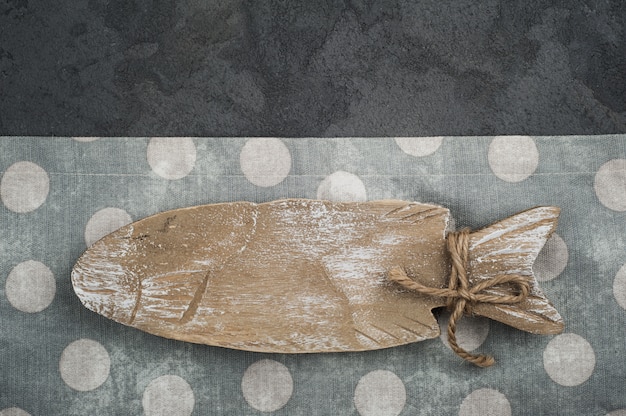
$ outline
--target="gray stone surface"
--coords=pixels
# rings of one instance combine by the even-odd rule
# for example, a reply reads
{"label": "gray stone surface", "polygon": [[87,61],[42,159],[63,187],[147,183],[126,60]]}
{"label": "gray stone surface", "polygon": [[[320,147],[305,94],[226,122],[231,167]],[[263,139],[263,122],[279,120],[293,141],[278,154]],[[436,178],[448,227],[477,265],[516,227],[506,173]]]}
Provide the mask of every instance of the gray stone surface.
{"label": "gray stone surface", "polygon": [[292,1],[257,1],[92,0],[81,2],[30,0],[5,0],[0,3],[0,134],[92,136],[162,135],[223,136],[401,136],[511,134],[592,134],[626,132],[626,4],[622,0],[577,2],[532,0],[523,2],[406,0]]}

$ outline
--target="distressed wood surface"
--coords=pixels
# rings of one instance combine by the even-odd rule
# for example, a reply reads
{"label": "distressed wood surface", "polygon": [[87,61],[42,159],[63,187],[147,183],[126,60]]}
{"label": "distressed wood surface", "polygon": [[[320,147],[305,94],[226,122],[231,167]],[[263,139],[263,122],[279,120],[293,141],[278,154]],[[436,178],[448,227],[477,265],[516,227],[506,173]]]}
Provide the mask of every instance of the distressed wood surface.
{"label": "distressed wood surface", "polygon": [[[255,351],[292,353],[370,350],[400,345],[438,336],[440,331],[431,309],[445,305],[445,300],[407,292],[388,280],[387,273],[393,267],[402,267],[411,278],[431,287],[445,287],[450,267],[445,243],[450,211],[440,206],[395,200],[349,203],[297,199],[258,204],[246,202],[216,204],[179,209],[158,214],[123,227],[92,245],[77,262],[72,273],[72,282],[76,293],[86,307],[116,321],[156,335],[192,342]],[[531,332],[556,333],[562,330],[562,320],[540,291],[532,273],[532,262],[556,225],[559,208],[541,207],[518,214],[470,235],[470,282],[498,274],[516,272],[532,279],[532,294],[523,305],[477,305],[475,312]]]}

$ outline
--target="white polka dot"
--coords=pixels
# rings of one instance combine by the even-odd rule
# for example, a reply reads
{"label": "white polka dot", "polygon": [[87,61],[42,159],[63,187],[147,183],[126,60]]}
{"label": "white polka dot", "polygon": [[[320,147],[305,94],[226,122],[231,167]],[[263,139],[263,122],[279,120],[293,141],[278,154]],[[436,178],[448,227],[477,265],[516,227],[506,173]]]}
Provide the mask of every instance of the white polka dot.
{"label": "white polka dot", "polygon": [[626,416],[626,409],[620,409],[612,411],[605,416]]}
{"label": "white polka dot", "polygon": [[443,137],[439,136],[440,137],[411,137],[395,138],[395,141],[402,151],[412,156],[419,157],[423,157],[431,154],[438,150],[442,143]]}
{"label": "white polka dot", "polygon": [[49,192],[49,177],[45,170],[36,164],[28,161],[21,161],[13,164],[7,169],[2,177],[0,184],[0,196],[5,206],[10,210],[19,213],[23,213],[34,211],[44,203]]}
{"label": "white polka dot", "polygon": [[533,266],[533,270],[538,281],[548,281],[553,279],[562,273],[566,266],[568,261],[568,247],[562,238],[555,233],[549,238],[537,257]]}
{"label": "white polka dot", "polygon": [[103,237],[119,228],[132,222],[132,219],[126,211],[118,208],[109,207],[98,211],[89,220],[85,229],[85,239],[87,246],[91,246],[95,242]]}
{"label": "white polka dot", "polygon": [[390,371],[386,370],[376,370],[367,374],[360,379],[355,389],[354,398],[355,407],[361,416],[395,416],[400,414],[404,408],[406,403],[406,390],[403,382],[397,375]]}
{"label": "white polka dot", "polygon": [[32,416],[27,412],[19,408],[15,407],[10,407],[12,408],[8,408],[1,410],[0,411],[0,416]]}
{"label": "white polka dot", "polygon": [[80,142],[91,142],[95,141],[99,139],[99,137],[73,137],[73,140]]}
{"label": "white polka dot", "polygon": [[157,378],[150,382],[143,393],[142,402],[145,416],[167,416],[171,415],[184,416],[188,416],[192,414],[195,403],[194,393],[187,381],[180,377],[175,375],[165,375]]}
{"label": "white polka dot", "polygon": [[539,154],[534,141],[531,137],[523,136],[498,136],[493,139],[489,147],[488,156],[489,164],[494,174],[499,178],[507,182],[519,182],[524,180],[534,173],[538,165]]}
{"label": "white polka dot", "polygon": [[[482,317],[465,316],[457,322],[456,332],[457,342],[460,347],[468,351],[472,351],[481,346],[488,336],[490,326],[489,319]],[[450,313],[446,311],[442,313],[438,319],[441,333],[440,336],[441,341],[449,348],[450,348],[448,341],[447,326],[449,321]]]}
{"label": "white polka dot", "polygon": [[513,413],[509,402],[505,395],[496,390],[487,388],[483,388],[473,391],[472,393],[465,397],[461,404],[459,412],[459,416],[509,416]]}
{"label": "white polka dot", "polygon": [[543,356],[544,366],[545,370],[552,380],[563,386],[575,386],[583,383],[590,377],[594,369],[596,360],[594,352],[590,344],[585,339],[578,335],[573,333],[566,333],[557,336],[550,341],[544,351]]}
{"label": "white polka dot", "polygon": [[147,147],[147,159],[150,166],[157,175],[169,180],[175,180],[180,179],[186,176],[191,172],[195,165],[197,154],[195,144],[191,138],[152,138]]}
{"label": "white polka dot", "polygon": [[338,202],[365,202],[367,198],[365,186],[358,176],[344,171],[337,171],[324,179],[317,188],[317,199],[328,200]]}
{"label": "white polka dot", "polygon": [[241,169],[247,179],[255,185],[262,187],[268,187],[276,185],[283,181],[288,175],[291,169],[292,159],[288,148],[280,139],[274,138],[254,138],[248,140],[243,147],[240,154],[240,163]]}
{"label": "white polka dot", "polygon": [[94,390],[105,382],[109,376],[110,366],[110,360],[109,355],[105,348],[99,343],[93,340],[87,339],[80,339],[73,342],[66,347],[63,352],[60,359],[59,367],[62,378],[67,385],[73,389],[80,391],[87,391]]}
{"label": "white polka dot", "polygon": [[626,159],[614,159],[603,164],[595,175],[594,188],[596,194],[600,202],[606,207],[615,211],[626,211]]}
{"label": "white polka dot", "polygon": [[271,412],[280,409],[286,405],[290,398],[293,392],[293,381],[290,373],[286,366],[273,360],[263,359],[254,363],[247,368],[243,376],[241,384],[243,395],[248,404],[252,407],[263,412]]}
{"label": "white polka dot", "polygon": [[626,265],[623,265],[619,270],[616,275],[613,282],[613,293],[615,298],[617,302],[622,308],[626,309]]}
{"label": "white polka dot", "polygon": [[37,261],[30,260],[18,264],[12,269],[7,278],[5,289],[6,296],[13,307],[23,312],[32,313],[39,312],[47,308],[53,300],[56,292],[56,283],[54,275],[47,266]]}

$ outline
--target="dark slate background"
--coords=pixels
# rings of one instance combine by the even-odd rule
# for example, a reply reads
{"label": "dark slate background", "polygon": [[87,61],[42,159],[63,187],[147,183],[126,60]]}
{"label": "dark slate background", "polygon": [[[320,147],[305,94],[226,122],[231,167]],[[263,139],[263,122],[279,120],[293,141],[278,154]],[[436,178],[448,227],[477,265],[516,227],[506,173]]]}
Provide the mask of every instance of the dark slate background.
{"label": "dark slate background", "polygon": [[626,133],[626,3],[622,0],[541,1],[449,0],[349,0],[343,1],[283,0],[259,1],[237,0],[88,0],[82,1],[0,0],[0,135],[137,136],[406,136],[528,134],[532,135]]}

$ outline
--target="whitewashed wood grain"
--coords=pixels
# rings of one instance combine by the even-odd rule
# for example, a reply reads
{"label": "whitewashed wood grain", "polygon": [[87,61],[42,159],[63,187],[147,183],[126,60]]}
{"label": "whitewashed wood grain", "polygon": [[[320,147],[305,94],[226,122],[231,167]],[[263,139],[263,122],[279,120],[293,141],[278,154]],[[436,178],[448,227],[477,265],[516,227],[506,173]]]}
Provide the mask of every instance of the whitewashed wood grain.
{"label": "whitewashed wood grain", "polygon": [[[392,200],[357,203],[340,203],[312,200],[283,200],[262,204],[243,202],[199,206],[164,212],[123,227],[92,245],[78,261],[72,273],[73,288],[86,307],[109,318],[156,335],[192,342],[246,350],[290,353],[370,350],[404,344],[438,336],[439,329],[431,310],[444,304],[444,300],[406,292],[387,280],[387,272],[393,267],[402,266],[412,278],[432,287],[445,287],[450,266],[445,243],[450,211],[440,206]],[[483,279],[498,273],[522,273],[532,279],[532,262],[557,223],[558,208],[544,207],[527,211],[471,235],[471,279]],[[522,308],[479,305],[475,312],[533,332],[554,332],[563,327],[558,314],[533,282],[533,295]]]}

